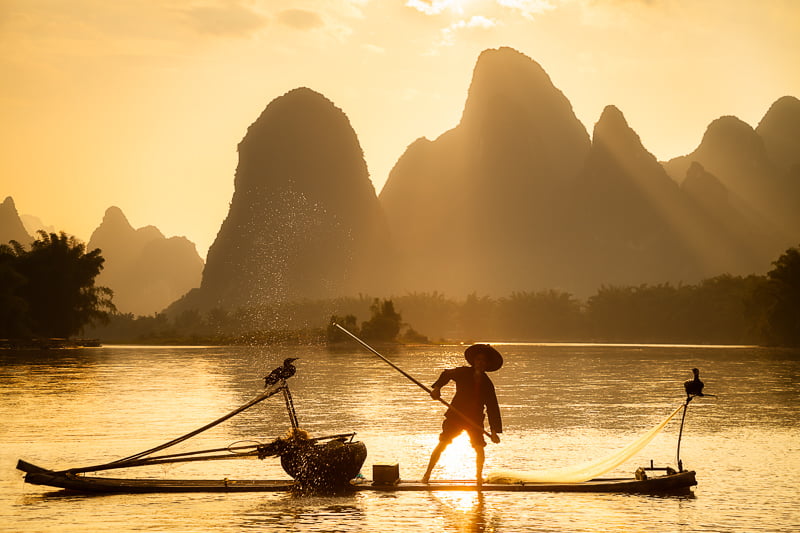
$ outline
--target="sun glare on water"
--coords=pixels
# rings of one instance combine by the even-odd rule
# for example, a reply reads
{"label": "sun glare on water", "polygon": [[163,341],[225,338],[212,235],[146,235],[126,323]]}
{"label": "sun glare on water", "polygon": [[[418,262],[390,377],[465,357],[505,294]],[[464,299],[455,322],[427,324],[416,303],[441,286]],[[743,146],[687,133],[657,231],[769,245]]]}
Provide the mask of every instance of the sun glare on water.
{"label": "sun glare on water", "polygon": [[436,468],[433,473],[432,479],[463,480],[470,480],[475,479],[475,453],[470,443],[467,433],[463,432],[448,446],[442,454]]}

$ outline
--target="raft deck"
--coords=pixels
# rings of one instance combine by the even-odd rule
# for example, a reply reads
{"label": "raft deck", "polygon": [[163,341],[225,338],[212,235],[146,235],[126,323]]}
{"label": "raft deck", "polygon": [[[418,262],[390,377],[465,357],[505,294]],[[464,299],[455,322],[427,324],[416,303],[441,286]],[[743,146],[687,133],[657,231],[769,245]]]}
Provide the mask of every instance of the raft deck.
{"label": "raft deck", "polygon": [[[287,492],[297,490],[297,485],[291,480],[243,480],[221,479],[217,480],[117,478],[86,476],[48,470],[20,460],[16,468],[26,473],[25,479],[27,483],[65,489],[73,492],[94,493],[159,493],[182,492]],[[632,478],[600,478],[580,483],[524,483],[500,484],[484,483],[479,490],[474,481],[452,480],[442,480],[425,483],[417,481],[402,481],[392,484],[378,484],[367,481],[352,483],[349,488],[355,491],[397,492],[402,491],[452,491],[553,492],[643,493],[647,494],[676,493],[688,493],[691,487],[697,484],[694,471],[685,471],[639,480]]]}

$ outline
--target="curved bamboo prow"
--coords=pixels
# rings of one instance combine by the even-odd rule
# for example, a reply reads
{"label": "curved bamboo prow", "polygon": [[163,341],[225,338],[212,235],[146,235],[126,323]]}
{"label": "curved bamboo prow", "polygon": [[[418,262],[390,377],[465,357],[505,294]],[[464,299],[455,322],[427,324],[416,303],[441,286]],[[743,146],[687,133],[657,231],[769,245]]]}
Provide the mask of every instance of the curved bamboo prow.
{"label": "curved bamboo prow", "polygon": [[48,472],[49,470],[32,464],[20,459],[19,458],[16,468],[21,471],[27,473],[37,473]]}

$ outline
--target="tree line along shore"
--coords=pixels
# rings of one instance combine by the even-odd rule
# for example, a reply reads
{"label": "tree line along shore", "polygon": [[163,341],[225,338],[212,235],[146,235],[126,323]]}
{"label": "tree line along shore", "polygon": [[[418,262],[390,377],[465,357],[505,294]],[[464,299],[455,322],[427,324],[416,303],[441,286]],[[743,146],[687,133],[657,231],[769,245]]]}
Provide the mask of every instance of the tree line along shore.
{"label": "tree line along shore", "polygon": [[186,310],[176,314],[159,313],[143,317],[115,311],[112,291],[93,284],[104,263],[100,250],[86,251],[83,244],[71,236],[41,233],[29,250],[13,242],[0,248],[0,346],[16,346],[21,341],[73,339],[63,345],[96,345],[99,338],[103,343],[248,345],[263,344],[335,344],[344,340],[330,323],[338,322],[369,341],[412,344],[487,341],[732,344],[800,346],[800,246],[785,250],[766,275],[735,276],[724,274],[692,284],[647,284],[635,286],[603,286],[584,301],[560,290],[521,291],[499,298],[472,293],[459,300],[437,292],[416,293],[380,298],[365,295],[324,300],[307,300],[236,309]]}

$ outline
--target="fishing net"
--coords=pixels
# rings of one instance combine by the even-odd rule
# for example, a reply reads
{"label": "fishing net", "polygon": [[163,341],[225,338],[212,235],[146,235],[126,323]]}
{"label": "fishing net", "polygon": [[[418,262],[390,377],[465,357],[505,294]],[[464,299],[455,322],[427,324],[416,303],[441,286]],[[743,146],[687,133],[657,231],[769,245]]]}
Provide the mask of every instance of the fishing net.
{"label": "fishing net", "polygon": [[611,470],[629,459],[646,446],[684,406],[680,405],[662,421],[625,447],[599,459],[585,462],[574,466],[532,471],[497,470],[487,474],[486,483],[503,483],[503,484],[524,482],[577,483],[590,480]]}

